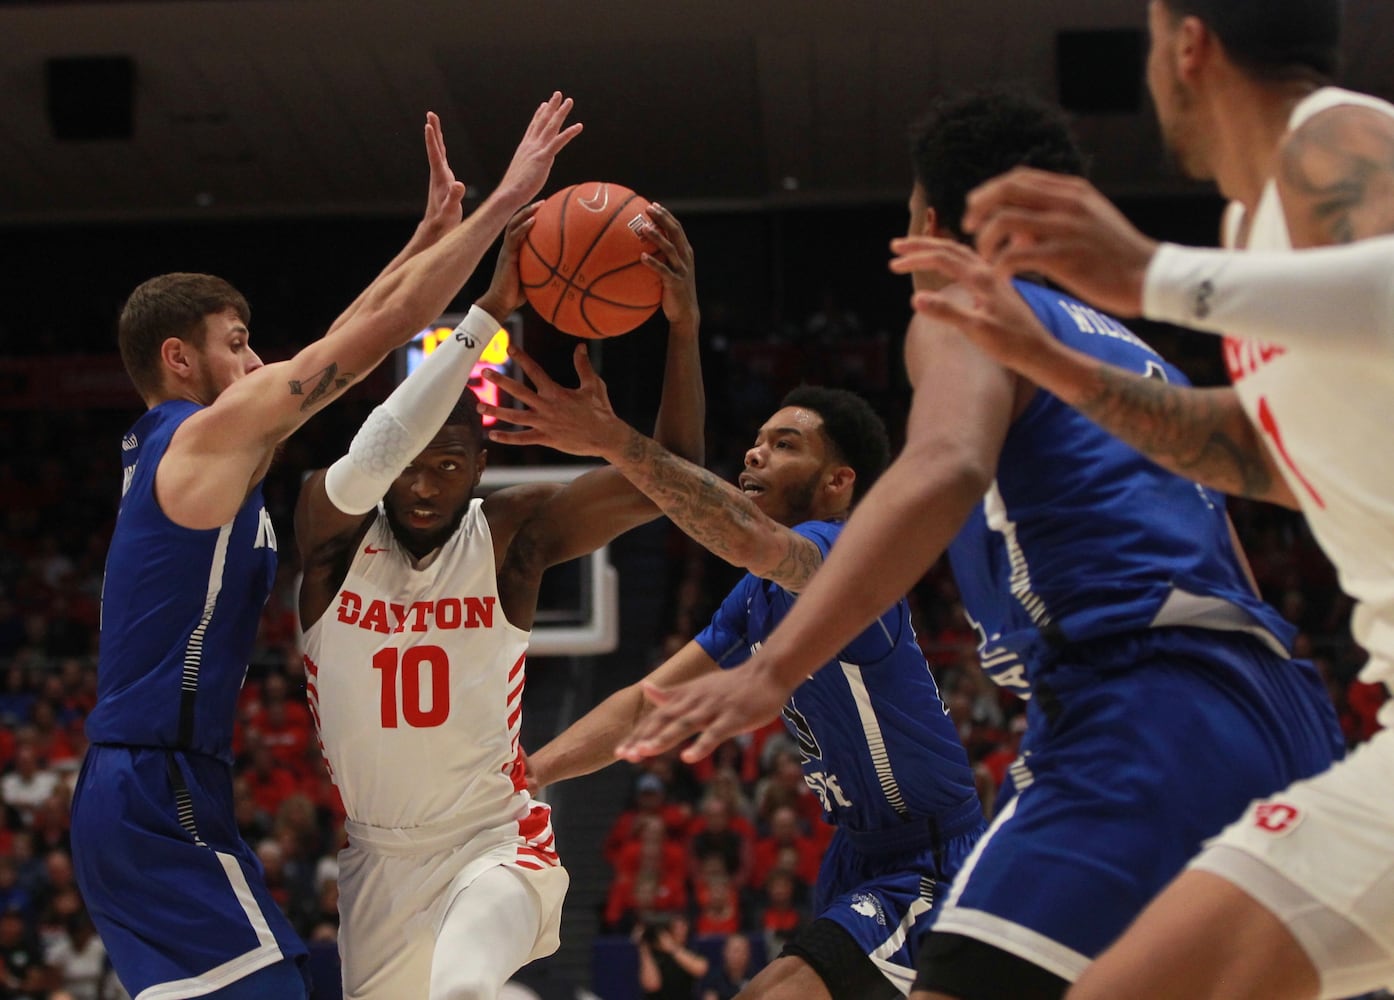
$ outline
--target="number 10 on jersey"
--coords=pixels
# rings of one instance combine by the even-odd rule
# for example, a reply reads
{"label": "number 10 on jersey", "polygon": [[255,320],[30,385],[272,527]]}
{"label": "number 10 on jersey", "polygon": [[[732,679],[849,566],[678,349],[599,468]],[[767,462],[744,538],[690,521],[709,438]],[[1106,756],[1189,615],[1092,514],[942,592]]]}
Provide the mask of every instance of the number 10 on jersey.
{"label": "number 10 on jersey", "polygon": [[[373,656],[372,667],[381,672],[381,724],[383,728],[398,728],[400,718],[411,728],[428,728],[443,725],[449,714],[449,665],[446,650],[436,645],[411,646],[404,651],[389,647],[380,650]],[[423,686],[429,686],[429,705],[423,707]]]}

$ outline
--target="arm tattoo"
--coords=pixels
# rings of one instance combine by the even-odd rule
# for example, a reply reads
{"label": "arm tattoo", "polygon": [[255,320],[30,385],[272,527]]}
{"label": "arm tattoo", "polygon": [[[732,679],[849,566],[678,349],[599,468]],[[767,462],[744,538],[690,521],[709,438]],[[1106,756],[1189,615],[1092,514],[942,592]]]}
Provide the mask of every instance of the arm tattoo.
{"label": "arm tattoo", "polygon": [[1193,389],[1100,365],[1093,389],[1077,406],[1089,418],[1170,471],[1226,493],[1267,500],[1273,499],[1275,484],[1262,442],[1258,440],[1231,389]]}
{"label": "arm tattoo", "polygon": [[[625,445],[622,456],[624,474],[664,512],[679,528],[712,553],[736,566],[743,565],[744,541],[768,520],[740,490],[704,469],[671,453],[657,442],[634,430]],[[785,549],[777,565],[759,575],[796,594],[803,589],[821,564],[822,554],[815,543],[791,531],[784,531]]]}
{"label": "arm tattoo", "polygon": [[301,407],[302,412],[308,410],[329,396],[342,390],[353,382],[356,377],[354,373],[339,374],[337,363],[331,362],[328,366],[305,380],[289,379],[290,394],[294,396],[307,395]]}
{"label": "arm tattoo", "polygon": [[1294,223],[1294,245],[1343,244],[1367,237],[1394,232],[1394,119],[1375,110],[1338,108],[1317,117],[1294,133],[1284,146],[1278,175],[1282,189],[1284,208]]}

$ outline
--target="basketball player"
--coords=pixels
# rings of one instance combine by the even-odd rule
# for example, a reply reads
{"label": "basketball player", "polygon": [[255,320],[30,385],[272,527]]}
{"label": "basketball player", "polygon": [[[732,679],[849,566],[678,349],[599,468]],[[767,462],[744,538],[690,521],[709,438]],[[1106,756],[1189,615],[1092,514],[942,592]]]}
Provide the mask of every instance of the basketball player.
{"label": "basketball player", "polygon": [[[741,993],[745,998],[865,998],[902,996],[914,980],[913,951],[928,930],[936,897],[947,889],[985,824],[968,760],[916,641],[906,601],[901,597],[834,655],[834,662],[796,688],[781,713],[800,750],[806,782],[821,799],[825,820],[837,827],[814,890],[814,919]],[[855,501],[867,491],[890,459],[885,427],[864,399],[844,390],[806,386],[792,391],[757,433],[736,485],[725,483],[618,420],[608,405],[604,383],[583,363],[580,389],[567,393],[550,384],[521,415],[510,410],[508,419],[532,430],[493,433],[496,440],[543,444],[566,452],[603,457],[655,502],[680,527],[716,555],[750,571],[724,600],[709,626],[646,679],[664,687],[744,663],[792,606],[834,543]],[[597,770],[614,760],[614,746],[649,706],[638,683],[613,695],[529,759],[537,782],[550,783]],[[524,391],[499,378],[506,392]]]}
{"label": "basketball player", "polygon": [[[555,850],[549,807],[530,798],[519,736],[526,651],[544,569],[600,548],[622,532],[659,516],[659,510],[612,469],[593,470],[569,483],[520,485],[472,499],[485,465],[481,419],[467,384],[474,363],[505,317],[524,303],[516,258],[536,214],[529,208],[510,221],[492,283],[450,340],[440,346],[367,419],[343,458],[307,479],[296,508],[297,540],[305,566],[299,601],[311,702],[329,767],[347,810],[349,846],[340,853],[340,945],[345,995],[353,1000],[494,998],[516,969],[557,949],[561,905],[568,879]],[[680,453],[701,460],[704,401],[698,354],[698,313],[691,248],[674,216],[655,205],[650,236],[664,255],[644,258],[663,280],[662,306],[670,325],[667,366],[656,434]],[[515,356],[541,387],[550,382],[519,352]]]}
{"label": "basketball player", "polygon": [[[1016,788],[956,880],[919,955],[916,993],[922,998],[1057,998],[1212,834],[1236,817],[1252,799],[1328,767],[1341,744],[1334,713],[1312,665],[1288,658],[1293,629],[1256,597],[1229,530],[1222,496],[1168,473],[928,316],[915,315],[905,349],[915,393],[905,449],[850,521],[841,544],[766,645],[738,672],[659,694],[660,706],[622,750],[626,755],[660,749],[694,728],[705,730],[693,753],[764,717],[772,698],[808,673],[895,587],[906,587],[947,547],[965,606],[979,633],[983,666],[998,681],[1029,696],[1026,752],[1013,774]],[[973,186],[1013,163],[1075,167],[1064,128],[1047,110],[990,99],[950,105],[920,138],[909,232],[961,237],[963,198]],[[1010,292],[1055,338],[1092,357],[1169,384],[1184,378],[1122,326],[1066,295],[1018,281]],[[919,288],[935,287],[937,275],[916,273]],[[964,302],[971,292],[944,288],[943,295]],[[738,691],[715,687],[710,680],[739,684]]]}
{"label": "basketball player", "polygon": [[[974,261],[945,262],[968,281],[976,300],[962,311],[926,296],[919,305],[1163,464],[1217,488],[1299,507],[1358,605],[1351,626],[1370,656],[1363,679],[1390,683],[1394,667],[1394,470],[1381,453],[1394,413],[1394,369],[1390,355],[1390,241],[1278,259],[1270,251],[1248,260],[1213,251],[1157,250],[1091,188],[1059,177],[1022,173],[994,182],[974,197],[973,221],[983,248],[1005,268],[1038,270],[1118,310],[1230,333],[1223,346],[1234,387],[1200,392],[1144,382],[1042,340],[1030,318],[1000,311],[999,284]],[[1073,997],[1344,997],[1394,983],[1394,809],[1372,788],[1386,787],[1394,764],[1394,740],[1385,729],[1334,770],[1255,804],[1197,859],[1081,981]],[[1375,236],[1394,230],[1394,106],[1319,84],[1335,68],[1339,11],[1337,0],[1294,0],[1265,4],[1166,1],[1152,4],[1149,77],[1165,136],[1191,174],[1216,180],[1230,201],[1226,245],[1278,252]],[[901,267],[936,265],[937,249],[907,257]]]}
{"label": "basketball player", "polygon": [[166,274],[135,289],[120,315],[119,342],[127,373],[149,408],[122,440],[124,484],[103,589],[98,702],[86,722],[89,748],[74,795],[71,834],[78,884],[123,985],[133,996],[251,998],[305,996],[299,964],[307,953],[265,887],[258,859],[238,834],[233,812],[231,743],[237,696],[276,564],[276,542],[260,487],[276,445],[444,309],[512,214],[540,191],[556,154],[581,128],[563,126],[572,104],[557,94],[538,108],[497,190],[463,223],[459,214],[464,188],[450,172],[435,116],[425,126],[431,181],[426,217],[405,250],[323,337],[285,362],[264,366],[249,345],[247,302],[229,283],[208,275]]}

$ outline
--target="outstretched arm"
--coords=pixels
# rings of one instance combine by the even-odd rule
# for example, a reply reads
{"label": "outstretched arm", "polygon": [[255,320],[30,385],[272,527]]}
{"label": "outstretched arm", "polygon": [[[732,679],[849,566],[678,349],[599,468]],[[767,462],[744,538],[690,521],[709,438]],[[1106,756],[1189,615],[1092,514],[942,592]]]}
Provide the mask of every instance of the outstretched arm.
{"label": "outstretched arm", "polygon": [[932,270],[951,277],[969,295],[952,298],[934,292],[916,292],[912,303],[919,312],[960,332],[1000,362],[1061,399],[1168,470],[1221,491],[1296,507],[1296,500],[1232,388],[1198,388],[1176,385],[1119,368],[1067,347],[1049,334],[1012,288],[1007,278],[968,248],[953,242],[923,238],[908,238],[891,244],[899,256],[891,265],[897,271]]}
{"label": "outstretched arm", "polygon": [[880,614],[899,600],[941,555],[993,481],[999,453],[1016,409],[1017,380],[968,342],[917,315],[906,338],[906,365],[915,389],[905,448],[857,507],[821,569],[759,651],[743,666],[664,691],[649,684],[645,693],[659,704],[618,750],[630,760],[663,752],[697,730],[700,738],[682,754],[685,760],[695,761],[735,734],[752,729],[774,717],[797,685],[824,665]]}
{"label": "outstretched arm", "polygon": [[539,107],[499,187],[467,221],[375,283],[352,317],[336,330],[307,347],[290,360],[261,368],[234,382],[214,403],[187,419],[176,434],[156,476],[159,495],[175,522],[191,528],[214,528],[230,519],[261,474],[274,446],[444,310],[513,213],[533,197],[545,181],[556,153],[579,132],[579,125],[562,128],[572,103],[558,94]]}
{"label": "outstretched arm", "polygon": [[[615,747],[653,707],[645,697],[640,684],[636,683],[614,693],[544,746],[529,756],[527,769],[539,788],[601,769],[615,761]],[[644,681],[662,687],[669,687],[721,670],[696,641],[691,641],[647,676]]]}
{"label": "outstretched arm", "polygon": [[719,557],[794,592],[800,592],[823,560],[817,544],[766,516],[741,490],[696,464],[681,457],[618,418],[611,407],[604,382],[595,374],[583,349],[578,349],[575,360],[580,383],[576,390],[562,389],[539,370],[531,374],[538,391],[534,392],[508,379],[496,379],[503,389],[525,404],[523,411],[483,407],[484,412],[499,414],[529,430],[507,433],[508,439],[543,445],[572,454],[603,458],[644,494],[682,530]]}

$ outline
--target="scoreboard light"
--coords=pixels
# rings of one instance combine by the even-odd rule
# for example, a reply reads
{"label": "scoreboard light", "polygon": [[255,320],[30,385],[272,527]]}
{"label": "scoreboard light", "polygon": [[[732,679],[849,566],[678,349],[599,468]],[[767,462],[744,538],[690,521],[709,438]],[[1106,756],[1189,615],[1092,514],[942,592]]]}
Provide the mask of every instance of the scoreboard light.
{"label": "scoreboard light", "polygon": [[[467,384],[480,400],[491,405],[499,405],[499,387],[481,377],[487,368],[513,378],[513,364],[507,353],[510,345],[522,345],[522,317],[516,312],[509,315],[496,332],[481,357],[472,370]],[[443,342],[452,334],[455,328],[463,319],[463,315],[445,315],[419,333],[402,349],[398,372],[398,382],[406,378]],[[497,417],[485,416],[481,419],[486,427],[495,424]]]}

